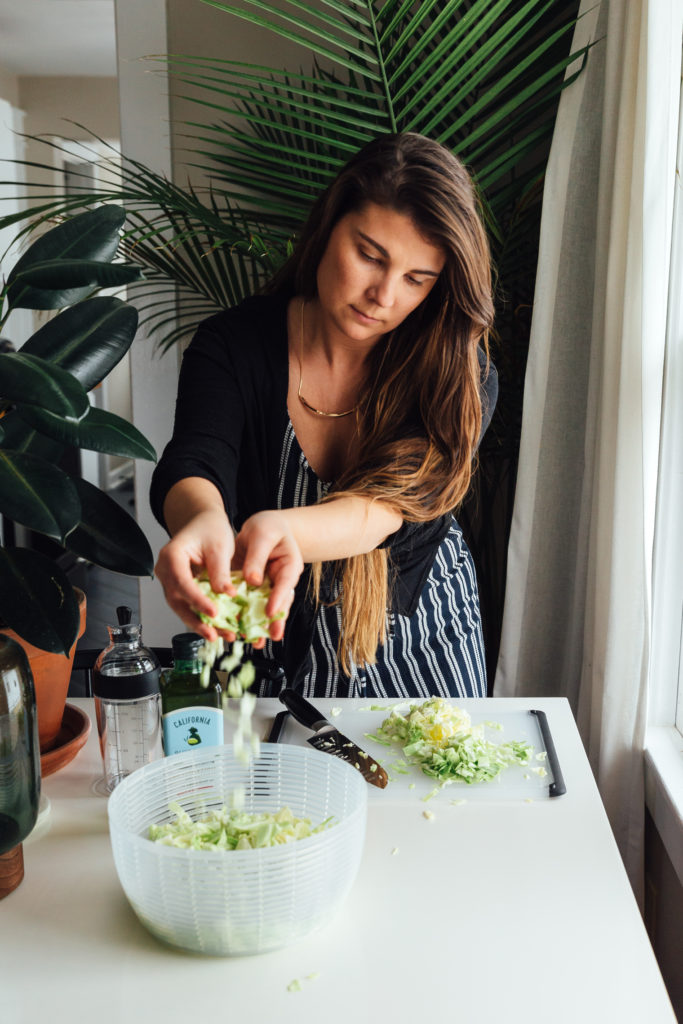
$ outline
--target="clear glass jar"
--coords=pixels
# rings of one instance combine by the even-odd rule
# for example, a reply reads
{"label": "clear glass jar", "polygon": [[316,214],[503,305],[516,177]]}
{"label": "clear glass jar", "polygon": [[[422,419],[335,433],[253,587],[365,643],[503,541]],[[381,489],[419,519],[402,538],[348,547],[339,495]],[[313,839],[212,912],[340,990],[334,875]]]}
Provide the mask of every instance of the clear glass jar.
{"label": "clear glass jar", "polygon": [[98,657],[93,670],[93,691],[100,744],[103,759],[107,792],[111,792],[121,780],[143,765],[163,756],[161,723],[160,664],[154,653],[142,645],[142,626],[124,620],[130,618],[130,609],[122,607],[117,610],[120,625],[108,627],[110,642]]}

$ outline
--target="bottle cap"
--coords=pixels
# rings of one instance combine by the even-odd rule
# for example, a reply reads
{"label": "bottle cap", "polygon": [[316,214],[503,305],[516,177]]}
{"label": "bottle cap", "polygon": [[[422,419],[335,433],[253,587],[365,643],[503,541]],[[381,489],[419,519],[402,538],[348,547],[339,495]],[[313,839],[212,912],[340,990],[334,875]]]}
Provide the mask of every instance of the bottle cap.
{"label": "bottle cap", "polygon": [[108,627],[111,642],[98,656],[93,667],[92,682],[92,693],[94,697],[106,700],[123,701],[137,700],[159,694],[161,667],[155,653],[141,644],[141,625],[131,624],[131,608],[119,605],[116,610],[119,625]]}
{"label": "bottle cap", "polygon": [[132,611],[130,607],[126,606],[118,606],[116,609],[118,624],[122,626],[130,624],[132,619]]}
{"label": "bottle cap", "polygon": [[200,650],[205,645],[205,639],[201,636],[192,632],[177,634],[172,638],[172,648],[174,660],[192,660],[196,659]]}

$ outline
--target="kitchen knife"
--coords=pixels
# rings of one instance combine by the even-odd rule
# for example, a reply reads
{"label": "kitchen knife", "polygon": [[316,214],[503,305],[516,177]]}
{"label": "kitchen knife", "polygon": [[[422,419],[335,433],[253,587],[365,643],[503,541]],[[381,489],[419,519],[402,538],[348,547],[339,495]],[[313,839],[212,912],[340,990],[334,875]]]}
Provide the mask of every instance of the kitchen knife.
{"label": "kitchen knife", "polygon": [[359,770],[367,782],[379,788],[386,787],[388,780],[387,772],[368,754],[342,734],[312,705],[296,691],[284,688],[279,694],[279,698],[296,720],[306,727],[314,731],[316,735],[308,738],[307,742],[317,749],[337,756]]}

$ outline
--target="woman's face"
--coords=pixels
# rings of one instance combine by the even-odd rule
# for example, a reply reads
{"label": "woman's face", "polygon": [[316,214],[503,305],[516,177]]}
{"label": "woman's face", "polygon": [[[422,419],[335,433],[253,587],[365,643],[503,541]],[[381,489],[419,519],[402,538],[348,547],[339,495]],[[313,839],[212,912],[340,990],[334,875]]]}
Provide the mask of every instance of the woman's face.
{"label": "woman's face", "polygon": [[419,233],[411,218],[390,208],[368,203],[360,209],[344,216],[333,229],[317,271],[318,300],[324,326],[339,333],[349,340],[369,345],[399,325],[428,295],[445,263],[445,255],[442,249],[428,241]]}

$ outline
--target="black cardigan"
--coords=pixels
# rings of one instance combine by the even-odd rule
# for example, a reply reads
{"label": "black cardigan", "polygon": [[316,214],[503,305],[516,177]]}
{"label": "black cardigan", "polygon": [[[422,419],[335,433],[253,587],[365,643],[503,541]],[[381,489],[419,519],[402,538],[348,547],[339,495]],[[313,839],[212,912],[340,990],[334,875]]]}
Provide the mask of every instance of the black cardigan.
{"label": "black cardigan", "polygon": [[[287,400],[288,378],[287,297],[254,297],[203,322],[183,357],[176,404],[174,432],[153,474],[150,497],[153,514],[164,527],[162,508],[167,491],[182,478],[196,476],[210,480],[219,489],[230,521],[237,531],[245,520],[257,511],[276,508],[281,449],[288,422]],[[450,515],[422,524],[406,523],[385,542],[391,553],[392,566],[396,571],[391,609],[407,616],[414,612],[438,548],[450,527]],[[282,644],[275,645],[291,686],[295,684],[306,659],[313,628],[313,608],[304,600],[309,573],[302,573]],[[497,376],[492,364],[487,376],[482,375],[482,436],[489,424],[497,396]]]}

